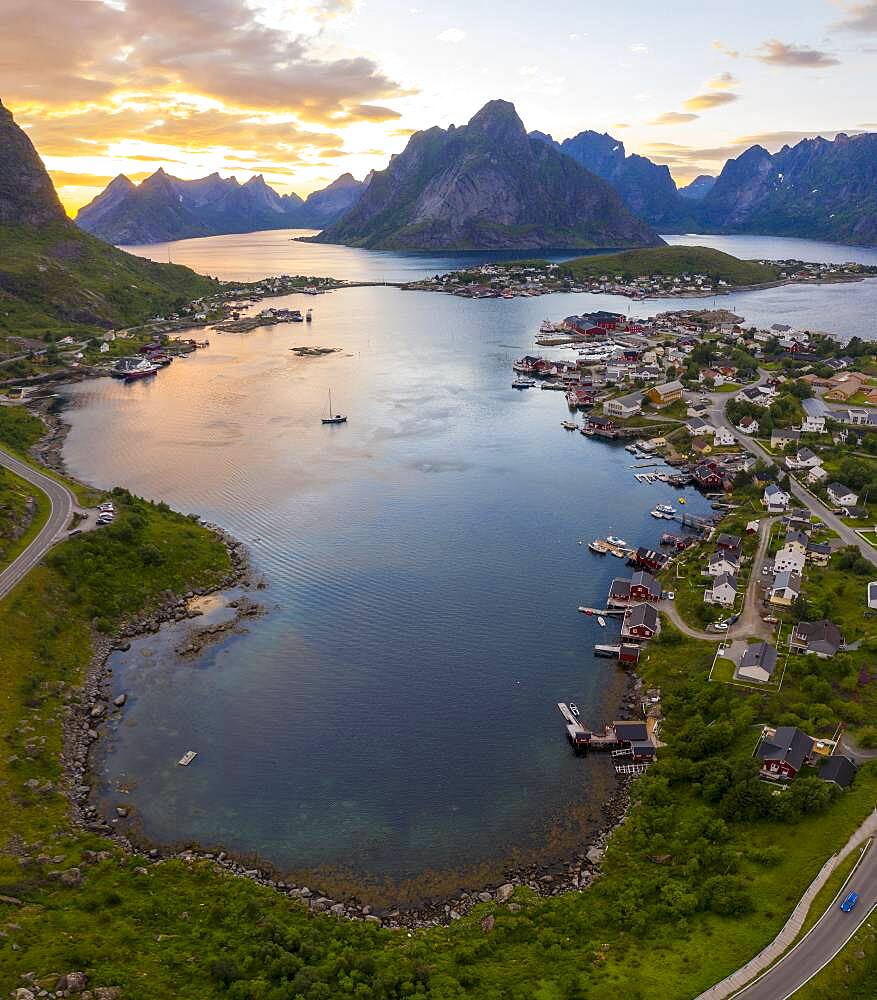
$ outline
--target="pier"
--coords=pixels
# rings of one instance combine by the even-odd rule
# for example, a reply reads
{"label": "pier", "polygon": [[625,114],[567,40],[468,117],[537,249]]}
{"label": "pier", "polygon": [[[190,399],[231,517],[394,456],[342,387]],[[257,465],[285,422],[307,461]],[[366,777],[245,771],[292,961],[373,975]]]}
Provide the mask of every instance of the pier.
{"label": "pier", "polygon": [[617,720],[604,726],[601,733],[587,727],[571,710],[568,704],[561,702],[556,705],[564,719],[567,736],[577,754],[598,751],[611,752],[614,769],[620,774],[641,774],[649,764],[656,759],[657,744],[645,721]]}
{"label": "pier", "polygon": [[623,615],[626,610],[622,608],[612,608],[600,609],[582,606],[579,606],[577,610],[582,613],[589,616]]}

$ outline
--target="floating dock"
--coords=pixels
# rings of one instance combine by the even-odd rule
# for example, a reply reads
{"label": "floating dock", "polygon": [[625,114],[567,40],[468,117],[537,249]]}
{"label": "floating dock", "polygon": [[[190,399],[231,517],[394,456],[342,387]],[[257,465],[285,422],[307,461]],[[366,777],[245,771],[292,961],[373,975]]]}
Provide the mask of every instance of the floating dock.
{"label": "floating dock", "polygon": [[186,752],[182,758],[177,762],[181,766],[189,766],[192,762],[197,756],[197,752],[191,750]]}
{"label": "floating dock", "polygon": [[594,652],[597,656],[617,658],[620,656],[621,649],[621,645],[606,645],[596,644],[594,647]]}

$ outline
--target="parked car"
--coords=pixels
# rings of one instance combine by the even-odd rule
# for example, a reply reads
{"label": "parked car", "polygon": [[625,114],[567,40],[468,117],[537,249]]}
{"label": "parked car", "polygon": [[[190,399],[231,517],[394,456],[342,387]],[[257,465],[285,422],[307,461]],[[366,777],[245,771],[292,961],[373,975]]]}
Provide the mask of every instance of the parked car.
{"label": "parked car", "polygon": [[740,616],[740,613],[735,613],[727,619],[727,624],[732,625],[737,622]]}
{"label": "parked car", "polygon": [[729,628],[729,624],[726,622],[715,622],[712,627],[714,631],[721,632],[727,631]]}
{"label": "parked car", "polygon": [[851,891],[840,904],[840,909],[846,913],[850,913],[857,903],[859,898],[857,892]]}

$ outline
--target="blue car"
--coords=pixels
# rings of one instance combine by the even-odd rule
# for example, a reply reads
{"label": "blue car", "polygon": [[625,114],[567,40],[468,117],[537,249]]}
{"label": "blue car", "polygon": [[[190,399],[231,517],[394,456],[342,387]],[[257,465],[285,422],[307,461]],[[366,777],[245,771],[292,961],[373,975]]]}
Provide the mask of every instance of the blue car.
{"label": "blue car", "polygon": [[859,897],[855,891],[851,891],[840,904],[840,908],[843,912],[848,913],[852,911],[858,901]]}

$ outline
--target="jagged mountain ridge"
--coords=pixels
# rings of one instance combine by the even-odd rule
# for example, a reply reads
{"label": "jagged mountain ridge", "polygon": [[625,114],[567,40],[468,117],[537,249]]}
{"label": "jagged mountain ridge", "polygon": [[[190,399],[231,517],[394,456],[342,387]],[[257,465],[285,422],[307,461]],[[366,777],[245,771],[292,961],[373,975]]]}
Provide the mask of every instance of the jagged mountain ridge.
{"label": "jagged mountain ridge", "polygon": [[177,179],[160,168],[137,186],[123,175],[115,178],[101,194],[79,211],[75,221],[81,228],[111,243],[122,245],[145,244],[185,238],[283,228],[320,228],[334,221],[358,199],[364,186],[349,174],[344,174],[323,190],[312,193],[305,201],[295,194],[278,195],[259,174],[241,185],[235,177],[223,178],[217,173],[195,180]]}
{"label": "jagged mountain ridge", "polygon": [[359,201],[345,216],[314,239],[321,242],[390,249],[430,249],[654,246],[662,242],[655,232],[629,212],[611,186],[545,142],[528,135],[512,103],[491,100],[464,127],[434,128],[413,134],[403,152],[393,157],[385,170],[376,172]]}
{"label": "jagged mountain ridge", "polygon": [[716,181],[716,177],[705,174],[701,174],[688,184],[678,189],[678,192],[681,197],[696,201],[702,200],[714,186]]}
{"label": "jagged mountain ridge", "polygon": [[840,132],[833,141],[822,138],[805,139],[793,146],[785,146],[773,155],[757,144],[727,162],[716,182],[701,203],[699,217],[706,231],[738,232],[805,237],[864,244],[877,243],[877,134],[867,132],[853,137]]}
{"label": "jagged mountain ridge", "polygon": [[658,164],[639,154],[627,154],[623,142],[607,133],[600,134],[591,129],[559,142],[542,132],[531,132],[530,136],[552,146],[607,182],[618,191],[627,209],[651,225],[670,229],[690,225],[692,221],[688,203],[682,200],[667,166]]}

